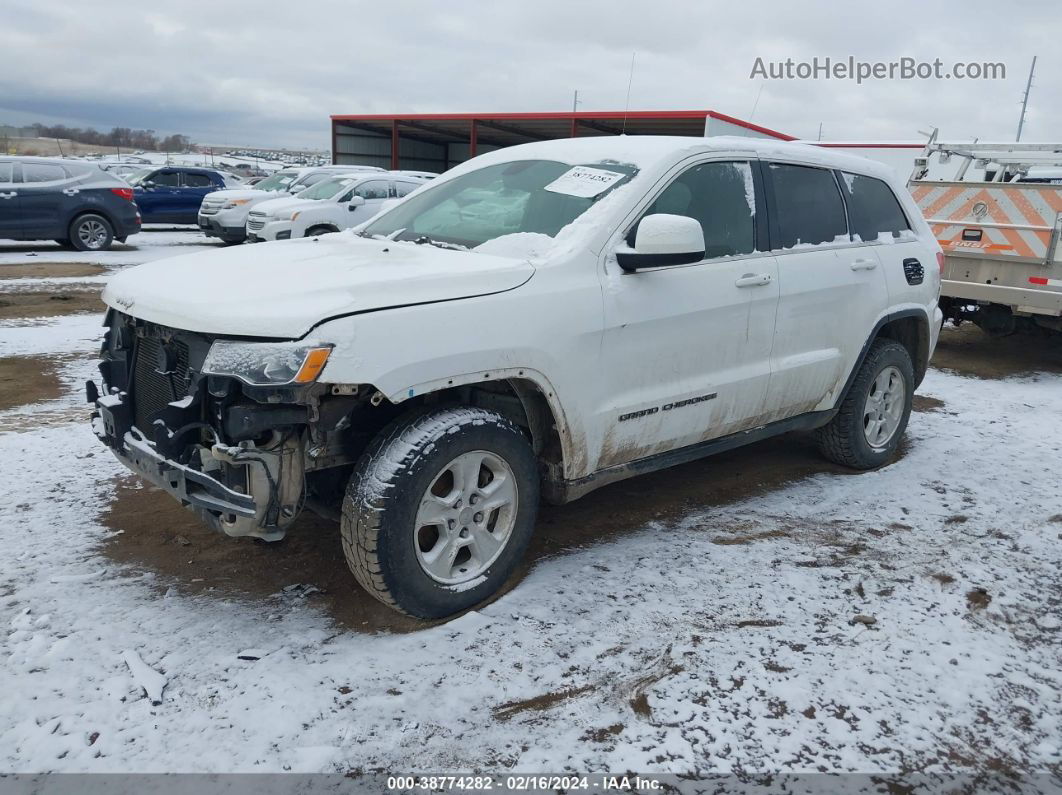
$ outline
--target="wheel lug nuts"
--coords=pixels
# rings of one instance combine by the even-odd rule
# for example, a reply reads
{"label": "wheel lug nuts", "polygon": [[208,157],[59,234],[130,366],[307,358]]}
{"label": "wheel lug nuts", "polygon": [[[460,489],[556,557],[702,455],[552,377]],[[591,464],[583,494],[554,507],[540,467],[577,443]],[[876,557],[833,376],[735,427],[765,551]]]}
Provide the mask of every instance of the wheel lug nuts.
{"label": "wheel lug nuts", "polygon": [[452,530],[455,526],[455,521],[452,519],[448,519],[447,522],[448,529]]}
{"label": "wheel lug nuts", "polygon": [[468,528],[462,528],[459,534],[460,538],[466,538],[469,536],[469,532]]}
{"label": "wheel lug nuts", "polygon": [[476,504],[478,501],[478,496],[475,495],[471,495],[469,499],[469,503],[472,505]]}
{"label": "wheel lug nuts", "polygon": [[483,520],[483,515],[481,512],[477,512],[473,517],[475,522],[480,524]]}

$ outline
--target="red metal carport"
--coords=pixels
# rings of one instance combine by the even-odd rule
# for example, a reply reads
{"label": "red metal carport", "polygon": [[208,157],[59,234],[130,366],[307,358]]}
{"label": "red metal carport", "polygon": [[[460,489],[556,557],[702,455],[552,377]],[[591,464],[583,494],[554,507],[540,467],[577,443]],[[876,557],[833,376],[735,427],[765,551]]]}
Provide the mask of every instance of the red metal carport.
{"label": "red metal carport", "polygon": [[400,168],[441,172],[482,152],[522,143],[563,138],[622,134],[700,136],[725,134],[793,140],[791,136],[711,110],[687,110],[683,111],[590,111],[547,113],[531,113],[336,115],[331,116],[333,162],[339,164],[373,165],[391,169]]}

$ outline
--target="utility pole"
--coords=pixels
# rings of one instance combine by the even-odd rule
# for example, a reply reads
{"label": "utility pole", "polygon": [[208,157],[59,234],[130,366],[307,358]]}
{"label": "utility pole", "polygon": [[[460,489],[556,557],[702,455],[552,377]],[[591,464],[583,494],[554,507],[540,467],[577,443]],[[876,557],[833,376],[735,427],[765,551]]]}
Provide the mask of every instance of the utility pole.
{"label": "utility pole", "polygon": [[573,102],[572,109],[573,113],[577,111],[577,107],[580,103],[578,97],[579,92],[577,88],[574,92]]}
{"label": "utility pole", "polygon": [[1020,142],[1025,119],[1027,106],[1037,59],[1038,57],[1034,56],[1032,62],[1022,102],[1022,107],[1016,137],[1016,142]]}
{"label": "utility pole", "polygon": [[822,140],[822,129],[823,125],[821,121],[818,130],[818,135],[817,140],[820,141]]}

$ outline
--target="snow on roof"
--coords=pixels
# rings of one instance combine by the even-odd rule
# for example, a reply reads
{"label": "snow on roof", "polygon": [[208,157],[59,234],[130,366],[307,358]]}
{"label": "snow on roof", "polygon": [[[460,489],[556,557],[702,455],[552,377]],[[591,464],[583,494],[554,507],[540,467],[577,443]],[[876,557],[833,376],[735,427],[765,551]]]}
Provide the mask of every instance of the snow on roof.
{"label": "snow on roof", "polygon": [[508,147],[482,155],[452,170],[448,175],[497,163],[526,159],[551,159],[576,165],[608,160],[632,164],[643,170],[665,167],[684,157],[711,152],[730,152],[766,159],[775,158],[800,161],[811,165],[848,170],[889,179],[893,177],[891,169],[872,160],[818,146],[771,139],[734,136],[690,137],[640,136],[600,136],[551,140]]}

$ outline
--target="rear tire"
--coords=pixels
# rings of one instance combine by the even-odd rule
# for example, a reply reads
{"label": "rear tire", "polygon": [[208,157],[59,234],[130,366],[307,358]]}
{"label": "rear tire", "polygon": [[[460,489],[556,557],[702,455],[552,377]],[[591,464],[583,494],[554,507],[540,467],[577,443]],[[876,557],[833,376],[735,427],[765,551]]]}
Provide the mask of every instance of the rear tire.
{"label": "rear tire", "polygon": [[358,583],[376,599],[403,613],[426,619],[441,618],[471,607],[494,594],[510,576],[523,556],[535,523],[540,493],[536,458],[522,432],[511,421],[493,412],[477,408],[442,408],[399,419],[377,437],[356,466],[343,501],[341,529],[345,558]]}
{"label": "rear tire", "polygon": [[310,229],[305,233],[305,237],[313,237],[331,233],[335,233],[334,229],[328,227],[318,226]]}
{"label": "rear tire", "polygon": [[915,380],[910,354],[900,343],[887,339],[878,339],[872,345],[838,411],[830,423],[816,431],[819,451],[830,461],[858,470],[874,469],[888,463],[894,456],[907,426],[912,406]]}
{"label": "rear tire", "polygon": [[113,229],[109,221],[101,215],[94,213],[86,213],[74,219],[70,226],[70,240],[75,249],[82,251],[98,251],[107,250],[113,241],[114,237]]}

